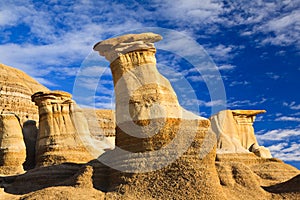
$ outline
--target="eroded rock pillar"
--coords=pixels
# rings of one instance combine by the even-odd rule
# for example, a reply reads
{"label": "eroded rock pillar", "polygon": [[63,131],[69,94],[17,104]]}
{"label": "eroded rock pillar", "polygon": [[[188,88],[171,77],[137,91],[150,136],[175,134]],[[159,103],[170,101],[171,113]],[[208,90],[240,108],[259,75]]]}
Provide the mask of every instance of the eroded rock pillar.
{"label": "eroded rock pillar", "polygon": [[[153,185],[170,185],[165,190],[182,197],[180,190],[176,191],[170,186],[174,180],[181,189],[187,189],[187,183],[196,186],[191,190],[198,194],[197,198],[201,199],[206,195],[214,196],[214,199],[222,199],[222,194],[215,195],[209,188],[216,188],[220,187],[214,164],[215,156],[214,140],[204,142],[208,135],[209,120],[198,116],[184,109],[179,105],[176,94],[168,80],[157,71],[154,44],[163,38],[159,35],[152,33],[144,33],[140,34],[130,34],[110,39],[100,42],[94,46],[94,50],[109,60],[113,77],[116,101],[116,148],[111,153],[107,152],[99,158],[106,156],[110,167],[128,173],[112,172],[110,179],[110,191],[124,186],[124,193],[129,192],[132,186],[136,192],[138,190],[145,195],[147,193],[154,197],[164,199],[164,195],[156,196],[157,192],[151,189]],[[192,181],[187,181],[184,174],[194,177]],[[158,183],[161,179],[164,183]],[[147,192],[144,188],[150,188]]]}
{"label": "eroded rock pillar", "polygon": [[[184,119],[189,119],[191,123],[194,119],[195,130],[200,127],[198,122],[202,122],[201,127],[206,129],[209,125],[209,121],[203,118],[197,116],[185,110],[179,105],[176,94],[173,89],[169,81],[159,73],[156,67],[156,60],[155,56],[156,50],[153,43],[163,39],[160,35],[152,33],[146,33],[142,34],[131,34],[103,41],[95,45],[94,50],[99,51],[100,54],[110,61],[110,67],[112,72],[115,89],[116,103],[116,121],[117,125],[116,136],[116,146],[132,152],[140,152],[157,150],[168,144],[180,130],[180,126],[186,126],[180,122]],[[190,127],[185,127],[187,131]]]}
{"label": "eroded rock pillar", "polygon": [[32,97],[33,100],[39,108],[39,131],[36,149],[37,152],[36,157],[36,166],[46,166],[68,162],[79,163],[85,163],[93,159],[88,150],[86,141],[84,141],[85,136],[90,134],[87,123],[80,109],[71,98],[72,96],[68,93],[60,91],[53,91],[51,92],[41,92],[35,93]]}
{"label": "eroded rock pillar", "polygon": [[14,114],[0,114],[0,174],[6,175],[10,175],[19,174],[24,172],[22,164],[25,162],[26,153],[25,146],[23,139],[22,130],[19,122],[17,118]]}

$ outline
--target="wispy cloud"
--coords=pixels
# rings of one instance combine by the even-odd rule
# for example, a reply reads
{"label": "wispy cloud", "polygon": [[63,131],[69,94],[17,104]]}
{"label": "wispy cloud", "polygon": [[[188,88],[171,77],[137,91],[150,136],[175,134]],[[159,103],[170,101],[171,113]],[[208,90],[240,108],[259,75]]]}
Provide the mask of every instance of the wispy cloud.
{"label": "wispy cloud", "polygon": [[284,102],[283,105],[284,106],[288,107],[293,110],[300,110],[300,104],[298,104],[294,101],[290,103]]}
{"label": "wispy cloud", "polygon": [[282,141],[286,140],[291,137],[295,137],[296,138],[300,136],[300,129],[275,129],[277,130],[272,130],[267,132],[263,134],[257,135],[257,139],[258,139],[263,142],[264,141]]}
{"label": "wispy cloud", "polygon": [[262,99],[258,101],[248,100],[238,100],[234,101],[233,99],[229,99],[227,103],[228,107],[233,108],[241,107],[245,106],[249,107],[250,106],[254,106],[262,104],[266,102],[267,100],[266,98],[262,98]]}
{"label": "wispy cloud", "polygon": [[283,116],[282,117],[276,118],[275,121],[287,121],[296,122],[300,122],[300,118],[298,117]]}
{"label": "wispy cloud", "polygon": [[276,80],[277,80],[281,77],[280,76],[272,72],[267,72],[266,75],[270,78]]}
{"label": "wispy cloud", "polygon": [[300,161],[300,153],[299,148],[300,150],[300,144],[296,143],[292,143],[290,146],[288,143],[281,143],[277,144],[269,146],[268,147],[272,153],[273,157],[283,159],[281,160],[290,161]]}

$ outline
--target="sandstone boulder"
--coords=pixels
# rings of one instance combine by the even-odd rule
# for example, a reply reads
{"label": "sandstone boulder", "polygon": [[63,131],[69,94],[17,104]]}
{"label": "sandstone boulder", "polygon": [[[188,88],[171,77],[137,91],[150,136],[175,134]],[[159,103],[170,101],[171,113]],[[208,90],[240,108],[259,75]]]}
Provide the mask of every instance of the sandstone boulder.
{"label": "sandstone boulder", "polygon": [[264,113],[264,110],[223,110],[218,113],[210,118],[211,122],[211,130],[216,133],[218,142],[217,149],[218,147],[218,153],[243,153],[252,152],[259,157],[270,158],[272,157],[270,151],[266,148],[258,145],[254,131],[253,123],[257,114]]}
{"label": "sandstone boulder", "polygon": [[13,114],[1,114],[0,117],[0,174],[7,175],[19,174],[24,172],[23,168],[23,164],[25,161],[26,154],[25,145],[23,139],[22,130],[18,118]]}
{"label": "sandstone boulder", "polygon": [[93,159],[88,149],[88,143],[85,139],[89,137],[90,135],[87,122],[81,110],[71,98],[72,97],[69,93],[58,91],[51,92],[41,92],[35,93],[32,97],[33,100],[39,108],[39,133],[37,143],[36,166],[45,166],[64,163],[66,162],[81,163],[85,163]]}

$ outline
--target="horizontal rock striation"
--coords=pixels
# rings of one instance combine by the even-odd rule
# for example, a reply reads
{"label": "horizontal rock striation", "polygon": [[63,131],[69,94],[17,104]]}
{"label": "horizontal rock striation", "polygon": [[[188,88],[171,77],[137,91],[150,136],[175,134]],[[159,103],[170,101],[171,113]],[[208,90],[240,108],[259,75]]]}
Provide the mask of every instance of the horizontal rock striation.
{"label": "horizontal rock striation", "polygon": [[20,124],[17,117],[13,114],[0,114],[0,174],[7,175],[19,174],[24,172],[23,167],[23,163],[25,162],[26,154],[25,145],[23,139],[22,130]]}
{"label": "horizontal rock striation", "polygon": [[21,123],[22,124],[28,120],[33,120],[38,121],[38,109],[31,100],[31,95],[39,91],[48,91],[48,89],[23,72],[17,69],[1,64],[0,65],[0,113],[12,113],[16,114],[19,118]]}
{"label": "horizontal rock striation", "polygon": [[37,143],[36,166],[46,166],[68,162],[77,163],[85,163],[93,159],[88,150],[88,143],[86,143],[85,138],[90,136],[87,122],[81,110],[71,98],[72,97],[69,93],[58,91],[51,92],[43,92],[35,93],[32,97],[33,100],[39,108],[39,133]]}

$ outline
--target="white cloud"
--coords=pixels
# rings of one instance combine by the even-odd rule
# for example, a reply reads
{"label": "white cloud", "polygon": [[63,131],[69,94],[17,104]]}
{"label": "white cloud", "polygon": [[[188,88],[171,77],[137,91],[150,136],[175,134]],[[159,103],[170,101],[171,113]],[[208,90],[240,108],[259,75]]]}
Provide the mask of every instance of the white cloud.
{"label": "white cloud", "polygon": [[296,102],[294,101],[290,103],[284,102],[283,105],[284,106],[288,107],[293,110],[300,110],[300,104],[296,104]]}
{"label": "white cloud", "polygon": [[290,146],[289,144],[284,142],[285,143],[280,143],[269,146],[266,148],[269,148],[273,156],[273,157],[283,159],[281,160],[290,161],[300,161],[300,153],[299,148],[300,150],[300,144],[296,143],[292,143]]}
{"label": "white cloud", "polygon": [[270,78],[276,80],[280,78],[280,76],[272,72],[267,72],[266,75]]}
{"label": "white cloud", "polygon": [[[218,61],[229,62],[227,61],[233,58],[237,55],[237,51],[243,48],[243,46],[226,45],[220,44],[216,46],[208,46],[206,45],[205,49],[208,53],[214,60]],[[227,66],[229,66],[228,64]]]}
{"label": "white cloud", "polygon": [[276,118],[275,121],[289,121],[296,122],[300,122],[300,118],[296,117],[282,116],[283,117]]}
{"label": "white cloud", "polygon": [[229,83],[231,84],[229,86],[233,87],[234,86],[241,85],[246,86],[244,85],[248,85],[251,83],[247,81],[233,81]]}
{"label": "white cloud", "polygon": [[228,107],[233,108],[241,107],[245,106],[249,107],[250,106],[256,106],[262,104],[268,100],[264,98],[263,98],[259,101],[243,100],[232,101],[234,100],[233,99],[229,99],[227,103]]}
{"label": "white cloud", "polygon": [[263,142],[264,141],[282,141],[286,140],[291,137],[295,137],[296,138],[300,136],[300,129],[275,129],[277,130],[272,130],[260,135],[256,135],[257,139]]}
{"label": "white cloud", "polygon": [[34,77],[35,81],[36,80],[43,85],[48,86],[57,87],[58,85],[46,79],[39,77]]}
{"label": "white cloud", "polygon": [[229,64],[226,64],[218,66],[218,70],[231,70],[237,67],[234,65]]}
{"label": "white cloud", "polygon": [[210,0],[195,1],[193,0],[176,0],[178,1],[166,0],[163,1],[159,0],[153,0],[152,4],[157,10],[157,16],[160,16],[162,19],[167,20],[171,23],[175,23],[181,26],[189,27],[198,25],[203,24],[209,24],[214,22],[218,20],[218,16],[222,11],[222,2],[218,2]]}

